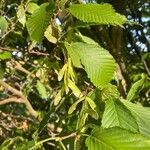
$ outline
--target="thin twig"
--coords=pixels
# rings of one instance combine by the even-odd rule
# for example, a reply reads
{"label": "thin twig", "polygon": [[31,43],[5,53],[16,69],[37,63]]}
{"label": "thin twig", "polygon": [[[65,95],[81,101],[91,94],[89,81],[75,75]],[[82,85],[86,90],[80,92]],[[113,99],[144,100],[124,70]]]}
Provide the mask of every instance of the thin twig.
{"label": "thin twig", "polygon": [[17,62],[15,62],[15,68],[28,75],[29,76],[33,77],[34,78],[36,76],[21,66],[21,64]]}
{"label": "thin twig", "polygon": [[40,145],[46,142],[55,140],[56,141],[60,141],[70,138],[78,136],[77,135],[75,131],[74,133],[72,133],[66,136],[60,137],[53,137],[46,139],[45,139],[41,141],[40,141],[34,145],[34,146],[29,149],[30,150],[32,150],[39,145]]}
{"label": "thin twig", "polygon": [[39,56],[41,55],[42,56],[49,56],[49,54],[47,53],[45,53],[37,51],[29,51],[30,54],[35,54]]}
{"label": "thin twig", "polygon": [[150,69],[149,69],[145,60],[143,60],[144,65],[147,72],[150,77]]}
{"label": "thin twig", "polygon": [[10,52],[16,51],[20,51],[18,50],[13,48],[3,47],[0,46],[0,51],[12,51]]}
{"label": "thin twig", "polygon": [[19,91],[9,85],[5,82],[1,80],[0,81],[0,85],[1,85],[7,89],[9,91],[15,95],[20,96],[18,97],[24,98],[23,94],[21,94],[23,93]]}

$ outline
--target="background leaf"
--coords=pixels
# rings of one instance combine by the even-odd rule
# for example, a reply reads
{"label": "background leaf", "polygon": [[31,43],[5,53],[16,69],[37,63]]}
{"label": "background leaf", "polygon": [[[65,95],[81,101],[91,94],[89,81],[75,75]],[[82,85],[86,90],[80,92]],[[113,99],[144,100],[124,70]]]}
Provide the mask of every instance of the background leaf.
{"label": "background leaf", "polygon": [[48,97],[45,86],[38,80],[37,79],[37,83],[36,87],[40,95],[43,99],[47,99]]}
{"label": "background leaf", "polygon": [[136,96],[137,96],[140,91],[144,85],[146,78],[146,77],[143,73],[141,77],[142,77],[142,78],[133,84],[129,91],[127,96],[127,100],[130,101]]}
{"label": "background leaf", "polygon": [[45,31],[48,26],[49,22],[51,19],[51,17],[54,7],[52,3],[45,3],[41,5],[40,8],[35,11],[34,12],[29,19],[28,19],[26,24],[27,26],[28,31],[30,35],[31,39],[37,41],[39,43],[41,43],[44,36],[44,33]]}
{"label": "background leaf", "polygon": [[5,51],[6,52],[1,52],[0,55],[0,60],[10,59],[12,56],[13,55],[9,52]]}
{"label": "background leaf", "polygon": [[0,33],[0,37],[6,32],[8,27],[8,23],[6,19],[2,16],[0,16],[0,28],[1,32]]}

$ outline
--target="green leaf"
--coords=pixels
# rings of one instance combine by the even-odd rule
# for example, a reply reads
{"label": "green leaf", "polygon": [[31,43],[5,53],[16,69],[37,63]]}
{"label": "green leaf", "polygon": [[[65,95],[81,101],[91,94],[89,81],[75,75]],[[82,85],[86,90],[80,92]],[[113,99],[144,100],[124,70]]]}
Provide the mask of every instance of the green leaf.
{"label": "green leaf", "polygon": [[35,11],[34,12],[31,16],[27,21],[26,23],[28,31],[29,35],[30,33],[31,40],[36,41],[39,43],[41,43],[44,36],[44,33],[49,24],[49,22],[51,19],[52,14],[54,7],[54,5],[50,3],[45,3],[41,5],[40,8]]}
{"label": "green leaf", "polygon": [[88,103],[92,109],[93,110],[95,110],[96,106],[95,102],[89,97],[86,96],[85,99]]}
{"label": "green leaf", "polygon": [[69,108],[68,113],[69,114],[71,114],[75,111],[78,104],[86,98],[84,97],[83,97],[79,99]]}
{"label": "green leaf", "polygon": [[48,97],[46,89],[44,85],[45,84],[43,84],[38,80],[37,79],[37,83],[36,87],[40,95],[43,99],[47,99]]}
{"label": "green leaf", "polygon": [[70,13],[78,19],[88,23],[104,24],[117,25],[121,26],[127,21],[126,17],[115,12],[115,11],[112,6],[113,5],[108,4],[104,3],[106,4],[76,4],[72,5],[69,9]]}
{"label": "green leaf", "polygon": [[20,5],[18,8],[17,14],[18,20],[23,26],[25,25],[26,21],[26,17],[25,10],[23,5]]}
{"label": "green leaf", "polygon": [[53,36],[53,32],[52,34],[53,30],[52,32],[52,27],[53,26],[49,25],[44,34],[44,35],[47,39],[49,42],[56,44],[57,42],[57,38]]}
{"label": "green leaf", "polygon": [[101,91],[102,100],[105,100],[103,101],[111,99],[112,97],[115,98],[119,98],[119,93],[117,87],[118,86],[113,85],[109,83],[109,84],[104,87]]}
{"label": "green leaf", "polygon": [[17,148],[16,150],[28,150],[34,146],[35,145],[35,141],[33,140],[31,141],[29,141],[25,143],[18,147]]}
{"label": "green leaf", "polygon": [[149,150],[150,148],[150,139],[139,134],[137,134],[130,132],[130,131],[119,128],[114,128],[104,129],[96,127],[92,132],[90,136],[86,139],[86,144],[88,148],[88,150]]}
{"label": "green leaf", "polygon": [[115,127],[115,126],[130,130],[134,132],[137,132],[138,130],[138,126],[135,119],[129,110],[125,107],[121,101],[117,100],[111,100],[113,99],[109,100],[106,103],[105,109],[102,120],[102,127],[106,128]]}
{"label": "green leaf", "polygon": [[6,52],[1,52],[0,55],[0,60],[10,59],[12,56],[13,55],[9,52],[5,51]]}
{"label": "green leaf", "polygon": [[98,47],[98,43],[96,42],[92,39],[88,37],[83,35],[79,32],[77,35],[77,37],[78,37],[84,42],[88,44],[97,45]]}
{"label": "green leaf", "polygon": [[2,16],[0,16],[0,37],[3,36],[4,33],[6,32],[8,27],[8,23],[6,19]]}
{"label": "green leaf", "polygon": [[124,100],[123,101],[124,105],[129,109],[135,118],[139,127],[139,131],[143,134],[149,137],[150,137],[150,108],[146,107],[144,107],[138,104],[134,104],[128,101]]}
{"label": "green leaf", "polygon": [[1,64],[0,62],[0,79],[2,79],[5,73],[5,69]]}
{"label": "green leaf", "polygon": [[63,95],[65,91],[64,87],[62,87],[57,94],[54,99],[54,104],[55,106],[59,104],[60,100],[61,100]]}
{"label": "green leaf", "polygon": [[7,150],[12,149],[12,146],[15,146],[15,143],[19,143],[21,140],[21,143],[24,139],[22,137],[16,135],[16,137],[12,138],[7,137],[9,138],[5,139],[3,143],[1,143],[0,148],[2,150]]}
{"label": "green leaf", "polygon": [[87,109],[85,109],[84,112],[91,116],[93,118],[97,120],[99,117],[98,113],[94,110],[89,108]]}
{"label": "green leaf", "polygon": [[36,131],[34,132],[32,137],[35,139],[37,139],[38,136],[44,129],[49,122],[51,118],[51,114],[53,113],[53,109],[52,111],[51,109],[47,112],[46,113],[43,117],[39,124],[38,123],[38,127]]}
{"label": "green leaf", "polygon": [[78,68],[82,68],[81,61],[80,62],[80,57],[79,53],[78,53],[73,49],[75,48],[67,43],[65,43],[65,46],[67,50],[68,54],[71,58],[73,65]]}
{"label": "green leaf", "polygon": [[26,9],[28,10],[26,11],[32,14],[35,13],[33,12],[39,8],[39,7],[36,3],[32,2],[29,2]]}
{"label": "green leaf", "polygon": [[78,98],[83,96],[83,95],[77,86],[76,86],[74,82],[69,79],[68,80],[68,86],[72,91],[75,96],[78,97]]}
{"label": "green leaf", "polygon": [[141,90],[142,88],[145,84],[146,77],[143,73],[141,76],[141,79],[134,83],[131,88],[129,92],[128,91],[127,100],[130,101],[134,98],[134,97],[138,95],[138,94]]}
{"label": "green leaf", "polygon": [[66,63],[60,71],[59,70],[58,77],[58,81],[61,81],[67,68],[67,64]]}
{"label": "green leaf", "polygon": [[0,149],[3,150],[8,150],[13,143],[14,143],[14,139],[12,138],[7,138],[2,144],[1,142]]}
{"label": "green leaf", "polygon": [[[70,45],[70,48],[68,48],[69,53],[71,53],[70,49],[72,50],[73,54],[77,56],[76,57],[80,58],[81,62],[82,63],[84,67],[86,72],[87,72],[88,76],[91,80],[95,86],[100,87],[102,87],[109,83],[113,76],[115,69],[115,62],[113,58],[108,51],[101,47],[96,45],[87,44],[82,42],[75,42]],[[72,56],[74,57],[76,56]],[[79,61],[78,59],[77,61]]]}

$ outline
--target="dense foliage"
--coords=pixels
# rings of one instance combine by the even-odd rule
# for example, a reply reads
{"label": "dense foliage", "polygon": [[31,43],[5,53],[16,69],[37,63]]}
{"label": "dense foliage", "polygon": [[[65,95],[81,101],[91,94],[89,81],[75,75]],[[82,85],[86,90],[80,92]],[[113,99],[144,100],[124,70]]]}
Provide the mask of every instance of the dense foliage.
{"label": "dense foliage", "polygon": [[106,0],[48,0],[11,0],[7,1],[1,0],[0,3],[0,140],[0,150],[22,150],[43,149],[82,150],[86,149],[91,150],[146,150],[150,149],[150,62],[150,27],[150,9],[148,1],[144,0],[140,1]]}

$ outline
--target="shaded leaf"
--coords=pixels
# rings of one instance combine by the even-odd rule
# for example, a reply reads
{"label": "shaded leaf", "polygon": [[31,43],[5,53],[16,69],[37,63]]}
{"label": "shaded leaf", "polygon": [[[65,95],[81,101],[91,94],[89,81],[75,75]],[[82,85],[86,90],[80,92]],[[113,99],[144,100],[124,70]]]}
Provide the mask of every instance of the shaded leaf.
{"label": "shaded leaf", "polygon": [[0,37],[6,32],[8,27],[8,23],[6,19],[2,16],[0,16]]}
{"label": "shaded leaf", "polygon": [[34,146],[35,145],[35,141],[33,140],[31,141],[29,141],[23,144],[22,145],[22,146],[17,147],[17,150],[28,150]]}
{"label": "shaded leaf", "polygon": [[99,117],[98,113],[94,110],[92,109],[86,109],[84,110],[85,112],[86,113],[92,117],[93,118],[97,120]]}
{"label": "shaded leaf", "polygon": [[138,94],[141,90],[145,83],[146,77],[143,73],[141,77],[142,77],[142,78],[133,84],[131,88],[128,93],[127,98],[128,101],[131,101],[137,94],[138,96]]}

